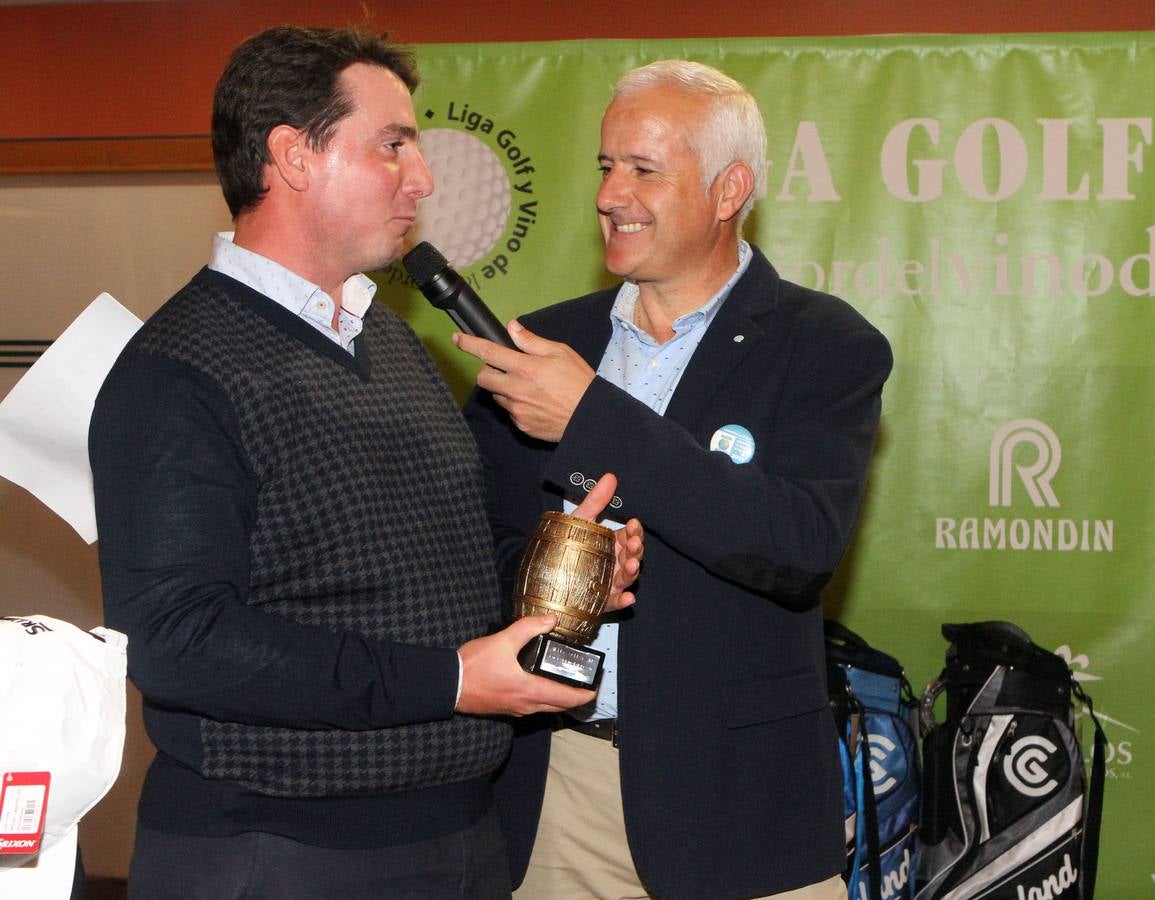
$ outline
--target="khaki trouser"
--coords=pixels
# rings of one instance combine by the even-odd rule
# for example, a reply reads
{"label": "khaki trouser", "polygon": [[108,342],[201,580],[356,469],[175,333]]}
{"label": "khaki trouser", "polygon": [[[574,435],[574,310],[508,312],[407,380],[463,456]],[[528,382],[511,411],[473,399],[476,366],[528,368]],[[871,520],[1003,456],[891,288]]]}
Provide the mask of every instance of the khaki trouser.
{"label": "khaki trouser", "polygon": [[[522,886],[514,894],[516,900],[580,900],[646,900],[650,898],[634,866],[626,839],[618,766],[618,752],[609,741],[562,729],[553,733],[549,771],[542,813],[529,868]],[[773,900],[847,900],[846,888],[839,875],[820,883],[773,895]]]}

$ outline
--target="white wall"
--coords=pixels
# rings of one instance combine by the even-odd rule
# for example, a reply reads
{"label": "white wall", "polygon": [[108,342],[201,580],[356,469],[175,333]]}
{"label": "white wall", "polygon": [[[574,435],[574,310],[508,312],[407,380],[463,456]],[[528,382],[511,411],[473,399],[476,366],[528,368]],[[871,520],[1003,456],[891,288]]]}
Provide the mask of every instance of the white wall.
{"label": "white wall", "polygon": [[[0,340],[55,339],[95,296],[106,290],[141,318],[147,317],[206,261],[212,233],[231,228],[228,213],[212,173],[183,175],[101,175],[0,177]],[[46,613],[88,629],[102,622],[96,547],[86,545],[72,529],[24,490],[0,478],[0,614]],[[110,793],[82,822],[80,836],[88,873],[100,877],[126,876],[140,783],[153,751],[141,728],[139,696],[130,687],[127,738],[122,773]],[[0,398],[23,374],[23,369],[0,369]]]}

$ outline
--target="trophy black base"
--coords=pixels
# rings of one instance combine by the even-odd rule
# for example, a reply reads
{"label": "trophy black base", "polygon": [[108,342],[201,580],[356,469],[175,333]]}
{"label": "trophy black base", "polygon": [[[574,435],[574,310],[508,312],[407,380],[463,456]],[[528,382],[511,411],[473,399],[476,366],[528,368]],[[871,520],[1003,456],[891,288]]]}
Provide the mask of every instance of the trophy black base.
{"label": "trophy black base", "polygon": [[535,637],[523,647],[518,658],[522,668],[528,672],[576,687],[596,690],[602,673],[604,653],[586,646],[569,642],[552,633]]}

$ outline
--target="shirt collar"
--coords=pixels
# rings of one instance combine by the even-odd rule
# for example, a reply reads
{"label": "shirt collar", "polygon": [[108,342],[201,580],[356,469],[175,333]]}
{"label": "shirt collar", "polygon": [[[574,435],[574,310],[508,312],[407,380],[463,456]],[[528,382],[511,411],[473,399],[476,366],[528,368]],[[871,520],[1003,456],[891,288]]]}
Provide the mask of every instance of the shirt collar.
{"label": "shirt collar", "polygon": [[[332,299],[321,288],[274,261],[254,252],[238,246],[232,240],[232,233],[214,234],[209,268],[229,276],[268,297],[295,314],[300,315],[310,303],[319,298]],[[342,287],[341,310],[360,319],[364,317],[377,289],[376,283],[363,274],[357,273],[346,280]]]}
{"label": "shirt collar", "polygon": [[[707,327],[712,321],[721,305],[736,283],[746,271],[751,260],[750,245],[744,240],[739,240],[738,249],[738,263],[734,272],[722,288],[700,307],[677,318],[671,326],[676,335],[697,327]],[[623,327],[639,335],[644,334],[635,323],[635,309],[640,293],[637,284],[630,282],[624,282],[619,289],[610,313],[616,327]]]}

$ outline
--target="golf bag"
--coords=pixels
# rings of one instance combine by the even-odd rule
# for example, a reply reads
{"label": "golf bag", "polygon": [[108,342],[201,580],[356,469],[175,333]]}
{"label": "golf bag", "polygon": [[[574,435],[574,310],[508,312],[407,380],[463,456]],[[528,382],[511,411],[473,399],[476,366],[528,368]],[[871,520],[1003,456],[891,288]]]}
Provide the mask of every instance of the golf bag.
{"label": "golf bag", "polygon": [[[1091,900],[1094,891],[1106,739],[1086,696],[1077,684],[1065,659],[1034,645],[1022,630],[1004,621],[942,626],[943,636],[950,642],[941,676],[924,692],[920,713],[924,778],[917,874],[917,900],[1018,900],[1038,897]],[[1087,792],[1083,757],[1076,733],[1072,695],[1084,702],[1096,729],[1091,791]],[[936,696],[946,690],[946,721],[935,724],[933,709]]]}
{"label": "golf bag", "polygon": [[840,751],[843,763],[846,822],[847,865],[844,874],[850,900],[909,900],[913,897],[916,835],[920,784],[918,753],[913,723],[917,705],[901,666],[894,658],[870,646],[861,637],[836,622],[826,620],[825,627],[829,695],[840,733]]}

